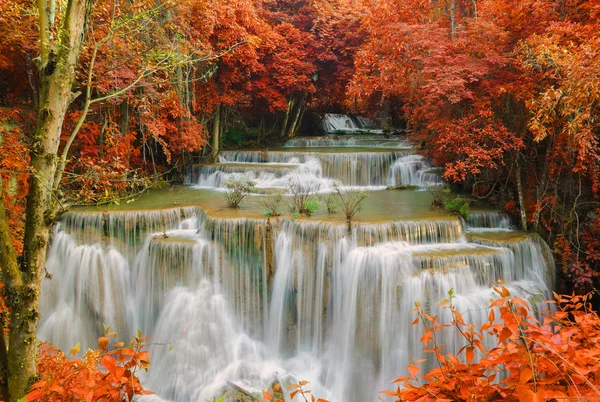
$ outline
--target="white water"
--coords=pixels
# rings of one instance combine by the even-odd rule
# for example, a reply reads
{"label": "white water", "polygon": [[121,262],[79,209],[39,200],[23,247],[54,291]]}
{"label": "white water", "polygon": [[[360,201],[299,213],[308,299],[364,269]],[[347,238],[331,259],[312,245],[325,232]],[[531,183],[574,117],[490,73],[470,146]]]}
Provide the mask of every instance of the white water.
{"label": "white water", "polygon": [[[198,214],[180,218],[173,231],[141,234],[147,238],[142,244],[128,244],[130,253],[120,253],[98,234],[95,243],[88,235],[88,245],[78,245],[69,234],[78,227],[65,225],[56,231],[47,266],[54,279],[44,281],[42,322],[38,336],[66,349],[81,341],[84,347],[92,347],[102,331],[102,324],[111,325],[124,339],[140,327],[157,345],[150,348],[154,364],[143,382],[164,400],[197,401],[232,392],[226,385],[227,379],[253,390],[267,389],[275,378],[286,383],[300,379],[312,381],[320,396],[335,401],[370,401],[396,377],[404,374],[410,358],[420,358],[420,328],[411,326],[413,302],[419,300],[432,309],[452,287],[457,295],[456,304],[467,312],[467,319],[481,325],[487,317],[486,308],[494,280],[504,279],[516,294],[543,299],[549,290],[552,267],[546,266],[541,243],[528,239],[507,247],[466,243],[458,220],[411,222],[361,226],[348,238],[344,226],[288,221],[272,224],[274,276],[269,275],[265,262],[265,222],[244,220],[209,220]],[[66,221],[94,222],[95,217],[89,213]],[[448,344],[458,344],[460,338],[448,333]],[[133,214],[130,219],[156,219]]]}
{"label": "white water", "polygon": [[[141,378],[145,386],[157,394],[143,399],[154,401],[198,402],[226,395],[226,401],[236,401],[236,391],[227,384],[229,380],[255,393],[268,389],[275,380],[285,385],[301,380],[309,380],[316,396],[335,402],[374,402],[395,377],[405,375],[410,360],[425,357],[419,342],[422,332],[419,326],[412,326],[414,301],[420,301],[430,313],[445,317],[437,306],[451,288],[456,292],[454,302],[467,321],[479,325],[486,321],[492,284],[503,279],[511,291],[537,306],[552,290],[554,271],[548,247],[537,237],[525,236],[514,241],[495,241],[491,236],[467,240],[463,232],[497,232],[511,230],[509,219],[502,213],[473,213],[467,223],[455,218],[355,224],[349,234],[346,225],[313,221],[209,218],[200,208],[181,208],[169,210],[103,213],[69,213],[55,229],[46,267],[53,279],[45,279],[42,294],[42,320],[37,336],[67,350],[80,341],[83,349],[94,347],[106,324],[116,330],[123,341],[140,330],[151,338],[151,370]],[[329,189],[336,180],[347,186],[412,185],[424,187],[442,182],[423,157],[392,149],[386,152],[281,152],[229,151],[221,156],[232,163],[202,167],[197,185],[219,191],[226,181],[239,178],[255,180],[260,188],[284,188],[293,177],[312,188]],[[449,330],[441,341],[457,351],[462,345],[460,337]]]}
{"label": "white water", "polygon": [[327,113],[326,112],[321,123],[321,128],[327,133],[336,133],[343,132],[350,133],[354,132],[367,131],[370,133],[380,133],[382,130],[377,129],[377,124],[372,120],[359,116],[354,118],[348,115]]}
{"label": "white water", "polygon": [[390,175],[388,183],[391,186],[413,186],[424,187],[440,185],[444,183],[439,173],[436,172],[423,156],[416,154],[404,156],[396,160],[390,169]]}
{"label": "white water", "polygon": [[361,129],[358,126],[350,116],[337,114],[326,113],[322,121],[322,127],[326,133],[333,133],[339,131],[355,131]]}
{"label": "white water", "polygon": [[[398,150],[391,147],[387,150],[378,152],[348,152],[342,151],[331,152],[249,151],[223,151],[220,156],[221,165],[200,166],[196,181],[198,188],[223,188],[226,182],[232,180],[254,180],[259,188],[284,188],[289,184],[290,178],[299,176],[306,184],[308,188],[314,188],[318,185],[320,189],[331,189],[334,182],[351,187],[375,187],[407,185],[413,185],[425,188],[429,186],[444,184],[440,174],[434,170],[425,159],[409,150]],[[275,168],[274,164],[280,165]]]}
{"label": "white water", "polygon": [[301,147],[353,147],[362,146],[388,148],[397,148],[401,149],[412,148],[412,145],[401,137],[390,137],[383,135],[334,135],[336,136],[314,137],[297,137],[286,141],[285,146],[290,148]]}
{"label": "white water", "polygon": [[472,232],[505,231],[509,231],[513,230],[510,218],[507,213],[499,212],[470,212],[466,221],[466,230]]}
{"label": "white water", "polygon": [[338,181],[323,176],[323,170],[321,162],[315,158],[306,158],[305,162],[301,163],[294,158],[290,158],[290,163],[295,163],[295,169],[275,169],[265,170],[261,168],[252,167],[244,169],[240,172],[227,172],[228,169],[217,169],[210,167],[208,172],[201,172],[196,188],[217,188],[224,189],[227,182],[238,181],[253,181],[258,188],[266,189],[271,188],[278,188],[282,189],[287,188],[290,183],[295,180],[300,180],[305,188],[311,191],[332,190]]}

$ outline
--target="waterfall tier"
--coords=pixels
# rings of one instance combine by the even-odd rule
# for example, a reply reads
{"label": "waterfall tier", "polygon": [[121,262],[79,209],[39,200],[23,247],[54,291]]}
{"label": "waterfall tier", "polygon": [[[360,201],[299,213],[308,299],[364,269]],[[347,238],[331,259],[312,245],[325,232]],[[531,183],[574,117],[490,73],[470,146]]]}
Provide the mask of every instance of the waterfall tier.
{"label": "waterfall tier", "polygon": [[289,147],[294,148],[298,147],[302,148],[315,147],[361,147],[361,146],[389,148],[410,148],[413,146],[402,137],[379,135],[362,135],[358,136],[347,135],[343,136],[332,136],[310,137],[296,137],[285,142],[285,147]]}
{"label": "waterfall tier", "polygon": [[[440,172],[400,137],[356,133],[371,122],[328,114],[325,119],[329,131],[356,131],[353,135],[290,139],[283,149],[221,151],[219,163],[190,167],[186,189],[154,191],[130,204],[67,213],[55,228],[46,266],[51,277],[43,281],[39,337],[67,350],[80,341],[83,349],[94,347],[105,326],[111,326],[123,341],[140,330],[150,337],[151,368],[142,378],[143,384],[157,395],[141,398],[149,402],[193,402],[225,396],[226,402],[240,400],[228,382],[233,382],[258,395],[278,380],[285,388],[294,381],[309,380],[315,395],[333,402],[375,402],[394,379],[405,374],[411,361],[427,357],[421,347],[422,328],[412,325],[414,303],[419,300],[427,311],[447,321],[447,314],[437,306],[452,288],[456,297],[452,300],[467,321],[479,326],[485,322],[494,283],[503,280],[509,289],[539,310],[552,289],[555,269],[548,246],[539,237],[515,231],[505,213],[476,210],[465,221],[443,209],[431,210],[433,195],[426,189],[443,185]],[[336,188],[350,195],[367,189],[370,194],[351,223],[347,223],[341,207],[331,214],[323,204]],[[310,217],[295,217],[288,206],[293,203],[289,183],[298,181],[304,190],[317,193],[320,205]],[[253,180],[257,188],[237,209],[227,208],[223,199],[226,183],[237,180]],[[281,217],[264,218],[264,201],[274,193],[281,194]],[[456,351],[463,346],[459,335],[448,331],[440,341]]]}
{"label": "waterfall tier", "polygon": [[[465,235],[459,218],[355,224],[350,235],[345,224],[283,219],[212,218],[201,209],[189,207],[155,211],[67,214],[56,229],[46,268],[54,278],[44,280],[42,319],[38,336],[65,349],[80,341],[84,348],[93,347],[104,325],[111,325],[123,339],[140,329],[159,345],[151,346],[152,368],[143,379],[147,387],[157,393],[153,400],[192,401],[214,398],[229,392],[226,381],[234,381],[252,390],[265,389],[276,379],[286,384],[299,379],[310,380],[319,396],[335,401],[370,401],[396,377],[405,374],[409,359],[423,357],[419,344],[420,328],[409,325],[415,317],[409,312],[417,299],[432,311],[450,289],[455,289],[457,306],[467,311],[466,318],[479,325],[487,319],[486,307],[495,281],[504,280],[513,292],[535,303],[547,297],[552,284],[553,267],[546,262],[547,246],[537,238],[525,235],[495,238],[490,232]],[[445,342],[453,346],[460,339],[449,333]]]}

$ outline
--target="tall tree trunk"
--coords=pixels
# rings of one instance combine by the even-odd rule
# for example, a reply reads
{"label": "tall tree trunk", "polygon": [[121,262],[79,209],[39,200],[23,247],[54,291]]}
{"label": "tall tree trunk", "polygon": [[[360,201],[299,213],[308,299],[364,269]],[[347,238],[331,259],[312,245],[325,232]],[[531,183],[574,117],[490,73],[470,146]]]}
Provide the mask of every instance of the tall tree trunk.
{"label": "tall tree trunk", "polygon": [[516,172],[517,186],[519,202],[521,225],[523,231],[527,231],[527,222],[526,209],[524,200],[524,196],[522,180],[522,176],[520,160],[520,154],[517,157],[517,168]]}
{"label": "tall tree trunk", "polygon": [[262,116],[261,118],[258,130],[258,143],[261,144],[263,139],[263,131],[264,119]]}
{"label": "tall tree trunk", "polygon": [[127,133],[129,121],[129,110],[128,103],[127,99],[123,99],[119,106],[119,129],[121,136],[125,136],[126,132]]}
{"label": "tall tree trunk", "polygon": [[216,109],[214,118],[213,119],[212,147],[212,153],[211,158],[213,163],[216,163],[218,159],[219,148],[220,138],[220,131],[221,109],[221,105],[219,104]]}
{"label": "tall tree trunk", "polygon": [[292,108],[294,107],[294,101],[295,101],[293,97],[292,96],[288,102],[288,107],[285,113],[284,118],[281,129],[281,136],[284,137],[286,136],[288,125],[288,123]]}
{"label": "tall tree trunk", "polygon": [[[50,37],[50,28],[53,18],[53,1],[39,0],[38,5],[40,28],[40,56],[38,67],[41,85],[37,126],[31,142],[30,155],[31,174],[29,179],[23,253],[20,267],[15,270],[16,256],[14,249],[7,249],[5,234],[2,240],[3,251],[0,256],[3,268],[2,277],[5,284],[6,299],[11,318],[8,346],[8,377],[9,401],[17,401],[23,397],[36,373],[36,336],[39,314],[39,297],[51,227],[54,222],[56,201],[52,191],[57,167],[57,157],[62,125],[67,109],[74,97],[71,89],[75,76],[75,68],[79,58],[86,21],[94,0],[69,0],[65,8],[63,22],[56,47],[52,48]],[[0,229],[3,233],[6,228],[6,216],[3,203],[0,202]]]}
{"label": "tall tree trunk", "polygon": [[290,138],[294,137],[299,121],[303,111],[305,96],[306,98],[306,94],[304,93],[296,105],[294,116],[294,117],[287,133],[287,136]]}
{"label": "tall tree trunk", "polygon": [[451,26],[451,37],[453,41],[455,38],[456,32],[456,28],[455,7],[455,1],[453,0],[450,3],[450,9],[449,14]]}

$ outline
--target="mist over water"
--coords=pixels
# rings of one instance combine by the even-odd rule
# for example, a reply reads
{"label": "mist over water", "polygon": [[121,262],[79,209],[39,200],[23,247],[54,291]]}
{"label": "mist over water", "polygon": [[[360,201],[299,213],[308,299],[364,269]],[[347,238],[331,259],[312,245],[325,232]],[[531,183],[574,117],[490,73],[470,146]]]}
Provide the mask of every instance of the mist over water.
{"label": "mist over water", "polygon": [[[493,284],[502,279],[514,294],[529,300],[535,307],[548,297],[553,285],[554,269],[547,246],[537,237],[515,233],[506,214],[476,211],[466,221],[453,217],[353,224],[351,233],[343,222],[335,223],[314,220],[226,218],[208,215],[200,208],[190,207],[150,211],[112,212],[74,212],[67,214],[55,229],[47,263],[52,279],[45,279],[42,294],[42,319],[37,336],[67,350],[80,341],[83,349],[95,347],[105,325],[110,325],[124,341],[139,330],[150,337],[151,369],[142,377],[143,385],[157,394],[143,399],[158,401],[202,401],[225,395],[235,401],[236,391],[226,382],[231,381],[253,393],[270,387],[275,380],[287,385],[302,380],[310,381],[315,396],[338,402],[378,401],[378,391],[389,389],[392,380],[406,374],[410,359],[425,358],[420,343],[422,328],[412,325],[414,301],[419,301],[433,314],[445,315],[436,305],[454,288],[458,310],[464,313],[465,320],[479,326],[485,322]],[[227,181],[242,176],[256,181],[258,187],[283,189],[292,174],[322,190],[338,182],[345,186],[413,185],[423,188],[443,182],[423,157],[389,147],[383,152],[343,152],[336,148],[329,152],[291,151],[222,153],[224,159],[239,166],[224,163],[202,167],[192,183],[215,192]],[[459,349],[461,338],[447,331],[442,342]],[[321,141],[310,138],[298,146],[319,146],[306,141]]]}

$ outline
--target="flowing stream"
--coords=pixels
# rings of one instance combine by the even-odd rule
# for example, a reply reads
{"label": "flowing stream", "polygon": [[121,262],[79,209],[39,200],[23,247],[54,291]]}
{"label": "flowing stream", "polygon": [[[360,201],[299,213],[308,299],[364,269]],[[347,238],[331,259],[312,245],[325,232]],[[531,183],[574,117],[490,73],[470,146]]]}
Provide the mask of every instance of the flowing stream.
{"label": "flowing stream", "polygon": [[[127,207],[71,211],[55,228],[47,263],[52,279],[44,279],[38,337],[67,350],[80,341],[83,349],[93,348],[107,325],[124,341],[139,330],[150,337],[151,369],[141,377],[144,385],[157,394],[143,399],[159,401],[204,401],[225,395],[227,401],[248,400],[229,384],[233,383],[250,392],[269,389],[276,380],[284,385],[307,379],[316,396],[338,402],[375,402],[396,377],[406,375],[411,359],[426,358],[419,341],[423,330],[412,324],[414,303],[419,300],[429,312],[445,316],[436,305],[454,288],[456,306],[470,322],[480,325],[487,321],[487,309],[495,281],[504,280],[513,293],[526,299],[537,309],[553,288],[554,267],[549,249],[539,237],[514,231],[508,216],[499,212],[474,211],[466,221],[446,213],[429,211],[427,187],[444,183],[439,174],[400,137],[353,135],[292,139],[284,148],[265,151],[224,151],[219,163],[189,169],[190,199],[162,205],[173,195],[161,193],[162,201],[138,201]],[[254,180],[260,190],[284,189],[293,177],[325,195],[336,185],[350,191],[361,189],[373,192],[349,231],[339,212],[332,219],[322,212],[311,218],[264,218],[256,202],[264,195],[252,195],[246,207],[229,213],[221,201],[225,182],[242,178]],[[443,340],[451,349],[461,347],[460,338],[449,330]],[[386,186],[413,186],[411,190],[385,191]]]}

